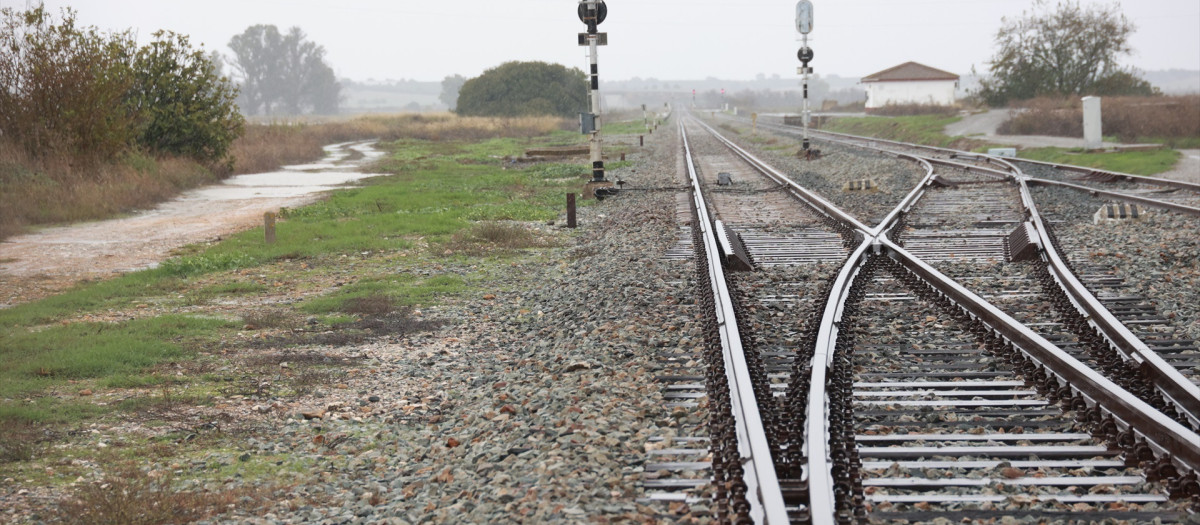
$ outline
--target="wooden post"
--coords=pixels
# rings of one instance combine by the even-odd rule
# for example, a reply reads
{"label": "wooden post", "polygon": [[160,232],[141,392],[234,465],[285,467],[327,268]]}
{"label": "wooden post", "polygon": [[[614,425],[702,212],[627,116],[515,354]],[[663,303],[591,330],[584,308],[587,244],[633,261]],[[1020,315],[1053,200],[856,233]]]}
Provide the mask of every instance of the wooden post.
{"label": "wooden post", "polygon": [[276,213],[268,211],[264,213],[264,224],[265,240],[266,244],[274,244],[276,240],[276,233],[275,229]]}
{"label": "wooden post", "polygon": [[576,193],[567,193],[567,227],[572,229],[577,227],[576,206]]}

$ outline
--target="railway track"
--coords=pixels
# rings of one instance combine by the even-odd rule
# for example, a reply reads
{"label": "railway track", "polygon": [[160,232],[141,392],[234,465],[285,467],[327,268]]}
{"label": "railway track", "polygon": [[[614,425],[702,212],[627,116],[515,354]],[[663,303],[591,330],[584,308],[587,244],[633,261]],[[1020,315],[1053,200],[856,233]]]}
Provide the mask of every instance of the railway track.
{"label": "railway track", "polygon": [[[688,226],[709,326],[706,349],[708,368],[701,390],[697,375],[677,378],[709,409],[710,463],[690,465],[710,472],[712,508],[721,521],[828,523],[975,521],[1058,522],[1175,522],[1188,520],[1200,490],[1194,470],[1200,463],[1199,394],[1188,375],[1191,353],[1177,342],[1169,361],[1123,324],[1133,318],[1151,320],[1144,301],[1088,290],[1091,274],[1077,275],[1031,196],[1030,177],[1009,162],[948,152],[854,152],[864,145],[843,137],[829,138],[842,155],[862,155],[891,173],[890,182],[918,180],[891,209],[880,207],[889,197],[837,199],[870,220],[864,221],[834,203],[827,184],[820,196],[699,122],[685,118],[680,127],[692,189],[689,207],[696,211]],[[820,174],[802,173],[796,178],[824,185]],[[1134,305],[1115,314],[1108,305]],[[682,241],[672,256],[683,259]]]}

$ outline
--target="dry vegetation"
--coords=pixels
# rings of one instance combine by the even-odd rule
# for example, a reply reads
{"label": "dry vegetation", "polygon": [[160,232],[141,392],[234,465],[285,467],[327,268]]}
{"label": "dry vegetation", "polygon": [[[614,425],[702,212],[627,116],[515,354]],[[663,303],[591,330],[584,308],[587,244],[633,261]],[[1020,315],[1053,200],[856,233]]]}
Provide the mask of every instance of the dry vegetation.
{"label": "dry vegetation", "polygon": [[262,490],[237,489],[214,492],[178,491],[173,488],[174,478],[170,471],[145,472],[132,465],[126,465],[107,475],[102,481],[84,485],[75,493],[75,497],[62,502],[58,517],[63,523],[80,522],[120,525],[150,525],[194,522],[224,513],[233,507],[254,508],[267,502]]}
{"label": "dry vegetation", "polygon": [[[1132,142],[1149,139],[1172,143],[1174,139],[1200,138],[1200,95],[1137,97],[1103,97],[1102,120],[1105,135],[1118,137],[1122,142]],[[1078,97],[1064,98],[1043,97],[1019,103],[1013,108],[1012,117],[998,129],[1001,134],[1068,136],[1077,137],[1082,135],[1082,103]]]}
{"label": "dry vegetation", "polygon": [[871,115],[884,116],[914,116],[925,115],[952,116],[958,113],[959,108],[954,106],[923,104],[888,104],[884,106],[868,110]]}
{"label": "dry vegetation", "polygon": [[322,146],[340,142],[369,139],[477,140],[494,137],[531,137],[569,126],[563,119],[549,117],[503,118],[464,118],[448,114],[414,115],[372,116],[325,122],[246,124],[244,135],[232,144],[231,152],[235,160],[232,172],[222,166],[204,166],[193,161],[175,157],[154,157],[135,152],[124,154],[118,162],[105,163],[83,162],[65,156],[36,159],[24,154],[22,148],[0,141],[0,239],[22,232],[29,226],[97,219],[151,206],[187,189],[214,182],[227,175],[272,171],[282,165],[312,161],[322,156]]}

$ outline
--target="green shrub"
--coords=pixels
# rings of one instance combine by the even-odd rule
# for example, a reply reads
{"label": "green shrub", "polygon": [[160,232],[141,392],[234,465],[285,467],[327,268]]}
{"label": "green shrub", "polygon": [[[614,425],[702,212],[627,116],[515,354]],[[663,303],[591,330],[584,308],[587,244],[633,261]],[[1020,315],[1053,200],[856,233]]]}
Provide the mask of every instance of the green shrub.
{"label": "green shrub", "polygon": [[568,69],[564,66],[542,62],[519,62],[513,61],[485,71],[481,76],[468,80],[459,91],[456,112],[461,115],[480,116],[519,116],[550,115],[571,117],[587,109],[587,86],[585,74],[577,69]]}
{"label": "green shrub", "polygon": [[0,9],[0,136],[17,143],[31,158],[43,160],[65,157],[73,161],[94,164],[111,162],[124,153],[141,147],[157,154],[176,154],[209,163],[225,158],[232,141],[242,133],[242,119],[233,102],[237,91],[219,75],[211,59],[202,52],[191,48],[187,38],[170,32],[156,32],[151,43],[139,49],[131,32],[103,33],[93,27],[77,27],[74,10],[66,9],[58,21],[41,6],[27,11]]}
{"label": "green shrub", "polygon": [[185,156],[203,162],[212,162],[225,158],[232,142],[243,132],[243,119],[234,102],[237,91],[228,81],[218,75],[214,63],[202,52],[191,48],[187,37],[170,32],[160,31],[154,34],[155,40],[138,51],[133,61],[135,84],[132,100],[141,122],[138,137],[141,145],[154,151]]}

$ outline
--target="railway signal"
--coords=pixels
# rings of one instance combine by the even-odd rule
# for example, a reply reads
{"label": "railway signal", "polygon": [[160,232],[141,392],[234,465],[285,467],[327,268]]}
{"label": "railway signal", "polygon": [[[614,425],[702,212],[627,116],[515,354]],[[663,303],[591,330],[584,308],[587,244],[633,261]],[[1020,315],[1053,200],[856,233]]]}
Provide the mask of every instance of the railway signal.
{"label": "railway signal", "polygon": [[598,32],[597,26],[607,18],[607,8],[604,0],[579,0],[577,11],[579,18],[587,27],[587,32],[579,34],[578,45],[589,47],[590,78],[589,89],[590,113],[585,120],[593,123],[590,129],[584,127],[582,131],[589,134],[590,157],[592,162],[593,177],[585,196],[589,193],[600,198],[611,192],[611,183],[606,179],[602,155],[601,124],[601,101],[598,77],[598,46],[607,45],[607,34]]}
{"label": "railway signal", "polygon": [[802,115],[803,131],[802,151],[807,158],[811,158],[809,134],[810,107],[809,102],[809,76],[814,71],[809,65],[813,58],[813,51],[808,45],[808,35],[813,29],[813,3],[809,0],[800,0],[796,5],[796,29],[802,36],[802,45],[797,55],[802,64],[798,71],[803,77],[803,111]]}

